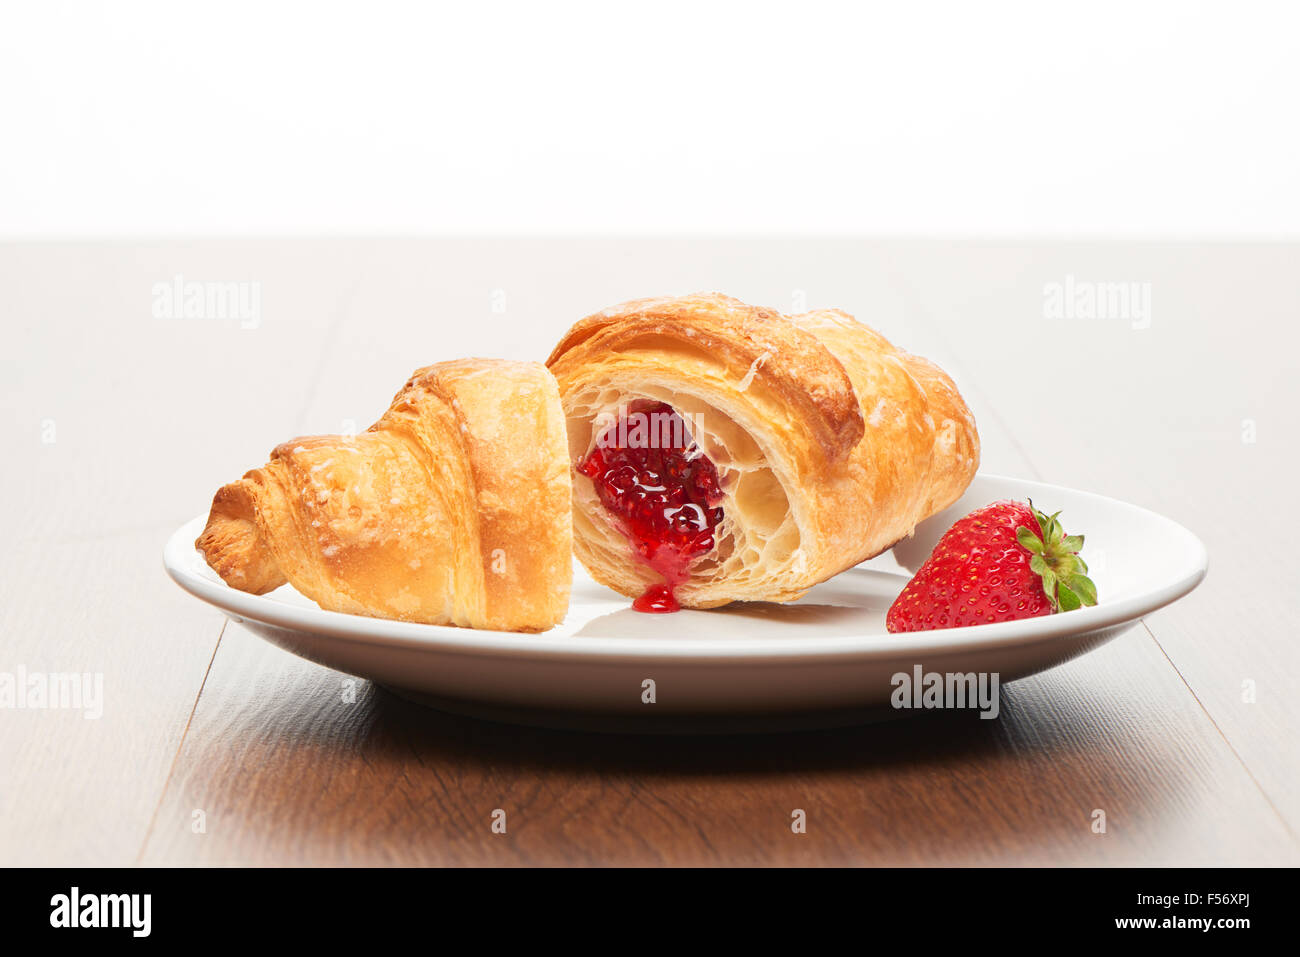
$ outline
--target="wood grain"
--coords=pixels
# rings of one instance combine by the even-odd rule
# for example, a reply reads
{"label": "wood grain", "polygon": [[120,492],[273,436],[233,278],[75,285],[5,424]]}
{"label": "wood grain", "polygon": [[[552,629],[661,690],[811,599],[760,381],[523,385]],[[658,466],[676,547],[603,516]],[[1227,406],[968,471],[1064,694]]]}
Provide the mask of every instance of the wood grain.
{"label": "wood grain", "polygon": [[[62,712],[0,712],[0,863],[649,864],[1296,863],[1296,714],[1282,683],[1295,669],[1296,616],[1279,602],[1281,536],[1259,536],[1296,465],[1284,436],[1295,401],[1296,247],[1058,246],[845,241],[446,241],[0,246],[0,294],[18,329],[4,364],[3,424],[20,466],[0,472],[12,548],[0,556],[1,666],[104,672],[106,715],[97,723]],[[1005,688],[999,721],[949,715],[825,733],[705,738],[594,736],[513,727],[436,714],[359,681],[346,701],[347,678],[264,644],[174,588],[157,566],[164,537],[284,437],[369,424],[416,366],[453,355],[543,356],[573,318],[632,296],[713,288],[785,310],[840,305],[952,371],[980,421],[987,470],[1030,475],[1132,499],[1186,522],[1211,546],[1212,574],[1199,592],[1092,655]],[[1156,313],[1148,331],[1101,330],[1095,340],[1041,319],[1041,286],[1069,270],[1082,278],[1152,280]],[[262,282],[261,325],[152,319],[150,286],[179,272],[191,278]],[[1259,675],[1256,705],[1237,702],[1242,675]],[[1238,419],[1258,418],[1260,441],[1242,449]],[[1248,552],[1261,557],[1261,572],[1219,558]],[[1094,370],[1090,389],[1066,381],[1073,369]],[[1067,395],[1057,404],[1025,402],[1024,392]],[[807,811],[808,833],[790,832],[793,809]],[[40,444],[41,422],[57,421],[57,442]],[[1091,813],[1106,810],[1108,833],[1093,834]],[[490,830],[496,808],[507,811],[507,834]],[[1065,362],[1035,361],[1054,348]]]}
{"label": "wood grain", "polygon": [[[238,475],[241,461],[262,455],[302,412],[304,384],[321,361],[338,292],[313,289],[315,272],[335,269],[349,251],[333,247],[252,250],[230,243],[149,247],[108,245],[0,245],[0,291],[6,331],[2,424],[7,467],[0,470],[6,547],[0,554],[0,669],[103,675],[103,717],[92,721],[68,709],[0,709],[0,857],[4,864],[123,864],[137,857],[225,620],[220,614],[180,594],[161,569],[160,546],[181,517],[204,510],[218,478]],[[256,330],[242,330],[235,321],[159,319],[152,315],[152,286],[179,273],[198,279],[266,279],[265,322]],[[291,318],[275,313],[281,301],[295,304]]]}

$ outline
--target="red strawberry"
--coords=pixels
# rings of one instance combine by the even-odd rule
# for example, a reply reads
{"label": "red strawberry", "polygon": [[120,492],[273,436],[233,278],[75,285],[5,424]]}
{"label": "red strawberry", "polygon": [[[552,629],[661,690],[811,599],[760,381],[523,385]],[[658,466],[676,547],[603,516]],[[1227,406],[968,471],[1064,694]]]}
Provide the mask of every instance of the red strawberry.
{"label": "red strawberry", "polygon": [[1060,512],[1048,517],[1029,504],[1005,499],[976,510],[954,524],[888,610],[886,624],[890,633],[957,627],[1040,616],[1097,604],[1095,585],[1086,577],[1087,566],[1077,553],[1083,547],[1083,536],[1066,536],[1057,518]]}

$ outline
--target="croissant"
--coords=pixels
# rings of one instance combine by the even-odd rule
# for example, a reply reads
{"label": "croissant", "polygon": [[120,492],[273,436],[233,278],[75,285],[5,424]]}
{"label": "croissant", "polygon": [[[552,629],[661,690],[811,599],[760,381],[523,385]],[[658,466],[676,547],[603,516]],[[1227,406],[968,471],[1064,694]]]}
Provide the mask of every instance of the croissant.
{"label": "croissant", "polygon": [[569,467],[563,418],[555,380],[540,363],[470,359],[437,364],[416,371],[376,425],[360,435],[299,438],[276,447],[268,463],[217,491],[205,529],[195,543],[208,563],[230,587],[260,595],[287,582],[327,610],[409,621],[511,631],[543,631],[566,615],[572,574]]}
{"label": "croissant", "polygon": [[787,316],[716,293],[630,301],[577,322],[547,360],[558,382],[566,418],[573,479],[575,552],[595,580],[637,600],[635,607],[648,611],[715,607],[739,600],[794,601],[814,585],[889,548],[963,493],[978,467],[979,442],[973,417],[949,377],[931,362],[896,349],[880,335],[838,309]]}

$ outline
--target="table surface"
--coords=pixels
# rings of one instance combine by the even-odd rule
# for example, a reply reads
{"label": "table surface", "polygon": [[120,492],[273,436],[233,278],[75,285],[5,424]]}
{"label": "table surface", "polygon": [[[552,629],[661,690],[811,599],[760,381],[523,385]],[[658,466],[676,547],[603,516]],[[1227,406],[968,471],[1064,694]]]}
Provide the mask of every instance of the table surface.
{"label": "table surface", "polygon": [[[0,709],[0,864],[1300,864],[1300,699],[1285,686],[1297,673],[1297,618],[1289,576],[1300,339],[1300,246],[1279,244],[1025,243],[789,239],[533,240],[254,241],[0,245],[5,468],[0,473],[6,547],[0,554],[0,669],[103,674],[103,716],[94,721],[73,710]],[[536,730],[442,715],[365,684],[353,703],[340,694],[342,676],[270,646],[177,589],[161,571],[161,546],[174,527],[205,510],[216,487],[258,464],[281,439],[372,422],[414,367],[465,354],[541,359],[573,319],[627,298],[714,288],[783,310],[839,306],[949,370],[978,417],[985,470],[1085,488],[1155,509],[1192,528],[1208,544],[1211,571],[1200,589],[1092,654],[1005,687],[999,721],[944,714],[839,731],[727,737],[631,737]],[[259,282],[260,322],[155,318],[154,286],[174,279]],[[1047,318],[1047,284],[1149,283],[1150,321]],[[791,809],[806,810],[807,833],[791,832]],[[507,834],[491,830],[496,808],[508,810]],[[1094,809],[1106,811],[1106,833],[1093,831]]]}

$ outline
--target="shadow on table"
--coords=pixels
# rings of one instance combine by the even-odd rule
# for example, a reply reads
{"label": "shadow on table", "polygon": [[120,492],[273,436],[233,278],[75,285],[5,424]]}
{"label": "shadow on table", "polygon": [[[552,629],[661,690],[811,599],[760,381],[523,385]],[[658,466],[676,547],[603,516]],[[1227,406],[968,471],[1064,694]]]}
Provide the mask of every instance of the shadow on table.
{"label": "shadow on table", "polygon": [[[601,729],[596,718],[586,730],[550,729],[451,714],[407,699],[377,685],[370,691],[374,737],[367,744],[401,743],[430,759],[473,760],[507,763],[516,768],[563,770],[598,769],[648,775],[781,773],[942,763],[955,759],[977,761],[1024,750],[1025,739],[1012,748],[1005,723],[1026,720],[1004,689],[1000,720],[981,720],[976,712],[931,711],[906,715],[884,709],[869,714],[869,722],[841,727],[735,733],[622,733]],[[1037,730],[1026,738],[1035,748],[1048,752],[1087,749],[1088,743],[1074,728],[1067,736],[1057,723]]]}

